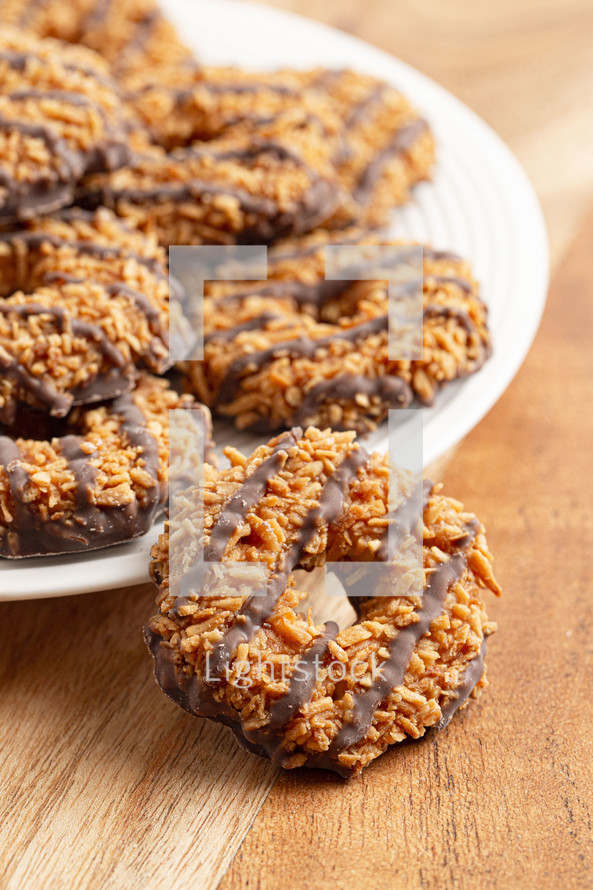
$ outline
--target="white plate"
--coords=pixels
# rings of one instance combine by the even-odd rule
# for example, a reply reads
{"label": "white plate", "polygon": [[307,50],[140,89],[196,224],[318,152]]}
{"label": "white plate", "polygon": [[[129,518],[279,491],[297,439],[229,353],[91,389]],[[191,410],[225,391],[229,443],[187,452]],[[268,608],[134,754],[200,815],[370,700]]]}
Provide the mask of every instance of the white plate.
{"label": "white plate", "polygon": [[[203,61],[214,64],[235,64],[254,69],[281,67],[353,67],[389,81],[406,93],[430,122],[438,142],[438,166],[433,182],[418,186],[412,203],[395,213],[393,229],[395,236],[428,242],[438,249],[452,249],[470,260],[489,308],[495,354],[475,377],[448,387],[424,416],[424,463],[431,463],[464,437],[496,402],[516,373],[534,338],[545,302],[549,266],[546,231],[538,202],[525,174],[505,144],[480,118],[436,83],[395,58],[355,38],[299,16],[239,0],[166,0],[164,8]],[[140,541],[83,556],[0,562],[0,600],[68,595],[135,584],[148,580],[148,553],[160,530],[156,528]],[[229,431],[227,443],[251,447],[253,437]],[[375,447],[385,446],[385,433],[381,430],[369,443]]]}

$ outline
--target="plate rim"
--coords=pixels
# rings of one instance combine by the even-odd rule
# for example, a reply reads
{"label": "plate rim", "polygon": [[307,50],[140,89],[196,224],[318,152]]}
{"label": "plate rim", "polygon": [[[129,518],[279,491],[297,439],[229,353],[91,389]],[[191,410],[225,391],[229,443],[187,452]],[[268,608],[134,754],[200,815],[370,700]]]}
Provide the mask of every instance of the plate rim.
{"label": "plate rim", "polygon": [[[437,121],[435,106],[438,101],[469,122],[481,141],[485,140],[493,152],[503,159],[506,177],[512,176],[521,211],[521,225],[527,225],[540,252],[540,262],[532,270],[536,283],[530,282],[534,293],[539,297],[536,303],[527,300],[521,315],[525,324],[520,348],[514,351],[512,359],[501,364],[496,386],[490,386],[488,400],[474,399],[465,410],[461,434],[446,429],[440,431],[438,453],[425,455],[427,463],[431,463],[463,440],[494,406],[515,377],[530,349],[540,324],[546,302],[550,273],[549,247],[544,215],[529,177],[511,150],[494,129],[473,110],[447,89],[415,67],[367,41],[301,14],[268,6],[249,0],[198,0],[193,4],[192,17],[201,9],[228,22],[229,14],[245,17],[262,17],[282,30],[297,26],[334,42],[338,39],[360,56],[372,58],[373,65],[358,62],[356,66],[361,72],[373,67],[397,68],[408,83],[401,88],[422,112]],[[129,543],[82,555],[36,558],[24,562],[0,559],[0,585],[13,583],[19,570],[31,569],[34,576],[43,569],[58,571],[64,567],[76,577],[87,563],[97,563],[103,569],[110,567],[100,585],[82,578],[65,578],[66,584],[55,581],[48,587],[32,581],[25,590],[0,591],[0,602],[69,596],[136,586],[149,582],[148,551],[162,530],[162,521],[143,537]],[[466,380],[453,383],[446,390],[453,393],[461,387],[478,392],[481,377],[479,372]],[[175,9],[183,0],[166,0],[162,5],[175,22]],[[433,409],[424,409],[429,420],[438,416],[439,404]],[[138,562],[142,555],[145,578],[140,578]],[[493,357],[488,360],[490,367],[496,360],[496,342]],[[429,97],[430,111],[425,106],[424,93]],[[393,77],[385,79],[398,80],[393,69]]]}

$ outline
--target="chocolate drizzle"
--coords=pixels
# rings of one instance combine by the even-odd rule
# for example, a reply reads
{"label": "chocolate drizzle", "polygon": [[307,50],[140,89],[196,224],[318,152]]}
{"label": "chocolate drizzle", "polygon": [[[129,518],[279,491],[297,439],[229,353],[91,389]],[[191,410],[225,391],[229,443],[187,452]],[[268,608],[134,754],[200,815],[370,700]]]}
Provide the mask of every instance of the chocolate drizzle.
{"label": "chocolate drizzle", "polygon": [[[50,213],[71,202],[76,184],[85,173],[113,170],[130,162],[131,156],[123,123],[115,113],[113,122],[109,119],[105,106],[81,91],[56,88],[23,87],[5,95],[10,102],[19,103],[32,100],[40,104],[47,100],[52,100],[66,105],[89,108],[99,116],[102,122],[101,133],[89,121],[85,138],[78,140],[68,134],[60,135],[60,121],[40,109],[38,122],[23,121],[16,112],[14,117],[0,116],[0,130],[43,142],[50,157],[48,165],[41,165],[35,175],[17,179],[9,170],[0,168],[0,182],[5,188],[0,203],[0,217],[4,219],[28,219],[42,213]],[[47,59],[33,52],[17,52],[6,50],[0,53],[0,59],[16,70],[25,72],[30,60],[44,65],[53,64],[53,58]],[[63,69],[91,78],[110,90],[114,87],[97,73],[83,66],[73,65],[60,59],[60,65]]]}
{"label": "chocolate drizzle", "polygon": [[[0,346],[0,366],[1,376],[12,381],[39,402],[47,406],[52,416],[65,416],[72,405],[72,395],[61,393],[47,381],[37,378],[29,370],[19,363],[17,358],[10,355]],[[10,423],[16,409],[16,401],[9,397],[0,413],[0,421],[4,423]]]}
{"label": "chocolate drizzle", "polygon": [[[365,247],[368,243],[368,233],[364,231],[354,235],[340,234],[332,240],[326,243],[316,243],[284,250],[279,247],[270,249],[268,260],[271,265],[297,259],[302,259],[317,253],[322,254],[326,247],[334,245],[343,246],[360,245]],[[438,251],[426,246],[422,246],[424,259],[459,261],[459,255],[448,251]],[[419,249],[419,245],[410,245],[410,250],[415,251]]]}
{"label": "chocolate drizzle", "polygon": [[388,87],[386,83],[378,83],[369,91],[362,101],[355,105],[345,123],[346,131],[351,130],[360,125],[366,123],[369,119],[372,108],[379,105]]}
{"label": "chocolate drizzle", "polygon": [[157,9],[149,11],[136,22],[132,37],[122,54],[125,63],[130,52],[141,53],[148,44],[156,26],[161,18],[161,14]]}
{"label": "chocolate drizzle", "polygon": [[180,579],[174,606],[171,610],[171,614],[178,619],[180,607],[192,601],[188,597],[190,593],[203,587],[207,579],[208,563],[218,563],[223,560],[228,543],[238,527],[245,519],[249,511],[261,498],[265,492],[268,481],[278,473],[286,461],[288,455],[287,451],[296,445],[301,431],[293,430],[282,435],[274,447],[270,456],[256,467],[225,505],[202,553],[200,560],[189,565]]}
{"label": "chocolate drizzle", "polygon": [[[304,425],[316,417],[320,407],[327,402],[352,402],[360,395],[376,401],[378,407],[395,409],[409,407],[414,396],[410,386],[403,378],[393,375],[381,375],[374,377],[346,373],[317,383],[306,392],[303,400],[295,413],[294,422]],[[341,426],[337,422],[336,429]]]}
{"label": "chocolate drizzle", "polygon": [[[257,729],[245,729],[240,712],[224,700],[218,701],[213,695],[217,678],[232,662],[237,646],[250,641],[272,613],[293,569],[299,564],[311,535],[324,523],[331,523],[341,515],[348,490],[359,469],[369,459],[364,449],[353,449],[326,482],[317,506],[309,511],[281,566],[272,577],[267,597],[249,597],[206,660],[206,671],[192,669],[184,661],[182,655],[153,630],[146,628],[145,639],[154,656],[156,681],[172,699],[192,714],[210,717],[231,727],[240,743],[250,751],[283,765],[300,751],[287,743],[286,727],[312,700],[320,669],[331,655],[330,645],[340,632],[334,621],[326,623],[323,633],[314,640],[293,666],[285,691],[270,704],[266,722]],[[379,665],[379,674],[372,685],[354,694],[354,705],[326,752],[319,754],[307,753],[306,766],[330,769],[346,777],[352,774],[350,767],[340,762],[340,753],[353,749],[366,738],[377,710],[393,691],[404,684],[411,658],[419,642],[430,630],[432,622],[442,613],[448,593],[467,569],[466,553],[481,525],[476,520],[466,522],[467,531],[456,540],[454,553],[427,571],[427,581],[420,604],[413,616],[413,622],[398,629],[396,637],[387,645],[389,656]],[[483,640],[479,653],[465,665],[455,691],[443,691],[442,717],[436,728],[446,727],[454,712],[466,701],[482,674],[486,644]],[[425,479],[400,506],[393,517],[397,535],[402,538],[413,526],[420,493],[424,511],[427,507],[434,485]],[[219,559],[224,556],[228,534],[226,528],[213,553]],[[174,610],[186,602],[176,600],[169,617],[180,619]],[[274,470],[269,457],[265,469]],[[235,527],[240,518],[235,517],[230,526]]]}
{"label": "chocolate drizzle", "polygon": [[265,282],[260,285],[249,286],[220,297],[215,301],[219,306],[240,301],[251,296],[267,297],[271,299],[283,299],[290,298],[298,305],[305,305],[309,304],[319,307],[341,293],[347,285],[354,283],[341,280],[321,279],[312,284],[287,279],[270,282]]}
{"label": "chocolate drizzle", "polygon": [[305,168],[314,179],[316,174],[306,165],[298,154],[280,143],[269,140],[263,140],[255,137],[246,147],[231,149],[218,150],[199,148],[194,146],[177,150],[172,153],[171,157],[183,161],[189,159],[205,159],[219,161],[234,160],[244,162],[248,162],[261,159],[262,155],[268,155],[279,162],[288,161],[299,167]]}
{"label": "chocolate drizzle", "polygon": [[[0,234],[0,242],[11,245],[22,243],[29,249],[35,250],[47,245],[58,249],[62,247],[70,248],[79,254],[87,254],[102,259],[119,258],[132,259],[145,266],[158,277],[166,278],[163,266],[156,257],[146,257],[125,248],[111,244],[105,245],[86,240],[72,241],[53,235],[48,232],[22,229]],[[68,213],[63,211],[55,215],[67,222],[74,222],[79,218],[92,222],[93,213],[72,212]]]}
{"label": "chocolate drizzle", "polygon": [[[24,71],[28,63],[32,61],[38,64],[47,66],[53,62],[52,58],[45,58],[41,55],[32,51],[27,52],[15,50],[2,50],[0,53],[0,63],[5,61],[12,70]],[[78,60],[74,63],[61,59],[61,65],[65,70],[83,74],[88,77],[95,79],[98,83],[111,89],[115,89],[115,84],[113,80],[90,66],[80,64]],[[35,0],[36,4],[46,2],[46,0]]]}
{"label": "chocolate drizzle", "polygon": [[259,465],[224,506],[218,521],[211,533],[208,543],[204,549],[204,562],[217,562],[223,559],[228,543],[237,528],[245,519],[248,512],[262,497],[266,489],[268,481],[280,471],[287,458],[287,450],[297,445],[298,437],[300,430],[293,430],[282,435],[268,458]]}
{"label": "chocolate drizzle", "polygon": [[[285,339],[260,349],[248,351],[249,342],[237,342],[234,352],[239,353],[230,363],[217,387],[216,402],[219,406],[230,406],[241,392],[244,381],[278,359],[323,359],[321,353],[339,342],[364,343],[369,337],[388,332],[388,314],[344,327],[329,323],[331,334],[317,338],[303,331],[297,316],[289,315],[295,308],[289,306],[289,313],[285,326]],[[371,401],[371,415],[378,417],[390,408],[408,407],[414,397],[412,386],[396,373],[378,374],[372,377],[348,372],[313,384],[302,390],[302,401],[292,414],[289,422],[300,425],[319,422],[319,410],[324,404],[337,401],[354,402],[364,396]],[[247,286],[243,284],[235,291],[211,298],[215,312],[225,319],[232,315],[232,307],[256,296],[262,300],[292,301],[298,305],[313,307],[313,314],[323,324],[324,304],[344,294],[360,277],[358,267],[344,270],[345,280],[319,280],[311,282],[280,279]],[[430,302],[423,307],[423,322],[452,319],[468,341],[476,347],[477,353],[460,374],[479,367],[488,353],[488,348],[482,342],[477,326],[469,311],[461,306]],[[268,310],[233,326],[208,331],[205,338],[206,345],[216,341],[231,342],[245,331],[266,331],[266,326],[280,317],[281,307],[276,311]],[[451,285],[469,295],[473,290],[472,282],[460,276],[441,274],[426,275],[425,301],[434,289]],[[282,426],[282,421],[262,417],[255,420],[249,427],[258,433],[270,433]],[[419,278],[394,285],[392,296],[403,297],[420,288]],[[458,259],[450,254],[425,248],[425,259],[443,260]],[[304,257],[321,249],[318,244],[304,249]],[[279,258],[298,259],[299,254],[284,253]],[[339,421],[333,419],[333,425],[340,430]],[[365,422],[360,420],[359,429],[365,429]],[[408,251],[417,251],[417,246],[410,246]],[[277,325],[273,328],[275,335],[280,330]],[[291,337],[292,330],[299,335]],[[360,414],[360,405],[354,410]]]}
{"label": "chocolate drizzle", "polygon": [[[12,314],[23,317],[34,315],[45,316],[54,320],[59,331],[63,333],[69,330],[74,337],[80,337],[94,344],[102,358],[114,367],[120,369],[126,369],[126,361],[120,350],[110,342],[102,328],[98,325],[74,318],[62,307],[48,307],[34,303],[16,304],[0,303],[0,313],[7,316]],[[52,379],[42,379],[19,362],[18,357],[9,356],[0,346],[0,366],[3,372],[34,397],[36,401],[47,406],[53,416],[64,416],[74,402],[73,392],[60,392],[54,385]]]}
{"label": "chocolate drizzle", "polygon": [[82,24],[82,33],[93,30],[93,29],[101,26],[106,23],[112,4],[112,0],[95,0]]}
{"label": "chocolate drizzle", "polygon": [[30,473],[35,471],[13,438],[0,435],[0,467],[7,476],[13,500],[15,514],[13,523],[7,528],[0,527],[0,556],[14,558],[80,552],[114,545],[144,534],[151,526],[156,514],[162,507],[165,492],[160,490],[158,481],[160,461],[157,441],[148,429],[145,417],[130,395],[124,395],[115,401],[110,410],[114,417],[119,417],[119,433],[128,446],[137,449],[143,461],[143,469],[154,481],[152,486],[144,490],[143,496],[123,506],[102,507],[95,504],[95,492],[99,470],[91,461],[101,462],[93,450],[81,448],[85,440],[83,436],[68,433],[53,442],[75,480],[73,509],[58,518],[44,518],[36,512],[27,493]]}
{"label": "chocolate drizzle", "polygon": [[264,350],[248,353],[236,359],[228,369],[227,374],[220,387],[217,397],[219,404],[227,404],[232,401],[238,391],[242,374],[248,369],[253,373],[269,362],[283,355],[311,358],[320,350],[328,348],[333,342],[342,341],[354,343],[364,338],[387,330],[387,315],[382,315],[349,328],[338,328],[331,336],[317,340],[303,336],[276,344]]}
{"label": "chocolate drizzle", "polygon": [[468,312],[458,307],[444,306],[436,304],[430,304],[424,308],[424,319],[442,319],[446,320],[450,319],[454,319],[463,330],[470,336],[476,332],[476,327]]}
{"label": "chocolate drizzle", "polygon": [[0,53],[0,62],[6,62],[9,67],[14,70],[22,71],[26,68],[27,62],[38,58],[34,53],[22,52],[14,50],[2,50]]}
{"label": "chocolate drizzle", "polygon": [[30,99],[39,100],[59,101],[71,105],[79,107],[93,107],[104,120],[105,116],[104,111],[95,103],[90,100],[86,95],[66,90],[56,89],[44,89],[24,88],[11,92],[7,97],[12,101],[25,101]]}
{"label": "chocolate drizzle", "polygon": [[[390,557],[389,549],[394,550],[399,547],[406,536],[411,533],[416,523],[424,512],[433,484],[428,480],[421,480],[414,487],[409,497],[403,500],[401,504],[393,511],[389,513],[389,532],[383,538],[376,557],[378,562],[387,562]],[[361,601],[360,597],[351,599],[351,604],[357,609]]]}
{"label": "chocolate drizzle", "polygon": [[50,126],[39,123],[32,123],[20,120],[9,119],[0,114],[0,130],[17,132],[28,137],[41,140],[47,147],[49,151],[55,154],[62,165],[57,167],[56,174],[64,176],[70,175],[81,176],[83,168],[80,164],[80,157],[78,153],[70,149],[65,139],[59,136],[55,130]]}
{"label": "chocolate drizzle", "polygon": [[478,519],[474,517],[465,524],[465,528],[466,530],[463,536],[456,541],[456,545],[459,549],[464,550],[468,549],[474,542],[482,527]]}
{"label": "chocolate drizzle", "polygon": [[[251,296],[259,296],[274,299],[291,299],[298,305],[312,305],[320,309],[324,304],[340,295],[349,287],[361,279],[360,273],[365,271],[365,267],[361,265],[351,269],[353,278],[329,279],[321,278],[313,283],[288,279],[280,279],[243,287],[217,298],[215,302],[217,307],[243,300]],[[273,271],[274,263],[303,258],[324,249],[317,245],[311,248],[306,248],[302,251],[278,255],[270,254],[270,264]],[[441,275],[431,275],[426,278],[445,285],[450,283],[459,287],[467,293],[471,293],[472,285],[461,277]],[[392,294],[402,296],[419,287],[420,279],[398,285],[392,285]],[[458,260],[455,255],[423,248],[424,257],[428,259],[441,260],[445,259]],[[341,245],[357,244],[362,240],[358,237],[354,239],[345,239],[334,243]],[[410,252],[417,251],[417,247],[412,245]],[[402,260],[406,258],[402,252]]]}
{"label": "chocolate drizzle", "polygon": [[116,188],[109,183],[97,190],[84,191],[81,197],[92,206],[98,206],[103,203],[107,206],[116,207],[120,201],[127,201],[138,204],[149,202],[161,202],[167,200],[179,202],[194,200],[199,200],[205,196],[223,195],[235,198],[244,212],[269,216],[274,216],[277,212],[277,206],[272,199],[255,197],[243,189],[220,185],[196,178],[191,178],[186,184],[160,183],[154,185]]}
{"label": "chocolate drizzle", "polygon": [[439,722],[435,725],[435,729],[440,730],[447,727],[455,713],[465,702],[469,697],[482,676],[484,671],[484,660],[487,649],[487,641],[484,637],[477,655],[468,663],[461,677],[462,681],[461,685],[457,687],[455,694],[444,703],[441,707],[442,716]]}
{"label": "chocolate drizzle", "polygon": [[274,702],[270,709],[268,722],[258,730],[245,730],[242,725],[240,714],[225,702],[214,701],[208,686],[198,674],[189,675],[176,660],[174,651],[161,643],[161,637],[145,627],[144,639],[155,660],[155,676],[160,687],[173,701],[193,715],[205,716],[230,727],[241,746],[255,755],[266,757],[281,766],[285,762],[286,756],[282,747],[283,737],[280,730],[311,698],[316,682],[318,669],[327,655],[329,643],[338,634],[338,624],[326,622],[323,633],[317,637],[295,665],[287,691]]}
{"label": "chocolate drizzle", "polygon": [[[287,691],[271,705],[266,730],[271,731],[279,730],[293,718],[306,703],[310,701],[316,682],[318,669],[328,651],[330,641],[335,639],[339,631],[339,627],[336,622],[328,621],[324,627],[324,633],[318,637],[298,661],[289,683]],[[296,673],[304,675],[300,678],[296,677]]]}
{"label": "chocolate drizzle", "polygon": [[363,239],[358,232],[354,235],[350,235],[342,234],[333,240],[327,243],[314,243],[303,246],[302,244],[290,249],[286,250],[280,247],[272,248],[269,252],[268,257],[268,261],[270,265],[301,259],[311,256],[317,253],[322,254],[326,246],[338,245],[343,246],[360,244]]}
{"label": "chocolate drizzle", "polygon": [[419,620],[401,629],[389,646],[389,658],[380,665],[380,676],[370,688],[356,695],[353,708],[348,721],[344,724],[331,744],[327,754],[331,758],[337,756],[340,752],[357,744],[365,737],[370,727],[375,712],[381,703],[394,689],[403,684],[407,668],[417,643],[429,631],[432,621],[441,613],[443,604],[448,591],[453,583],[460,579],[466,566],[465,559],[460,555],[455,555],[431,571],[422,597],[422,608],[415,613]]}
{"label": "chocolate drizzle", "polygon": [[[23,318],[33,315],[42,315],[54,320],[56,326],[61,332],[68,331],[74,336],[86,339],[100,353],[105,366],[74,390],[64,393],[58,391],[53,380],[30,373],[15,356],[11,356],[0,348],[0,363],[6,375],[57,416],[64,416],[72,404],[82,404],[118,396],[131,389],[136,378],[135,362],[125,357],[117,345],[111,341],[101,326],[72,316],[72,312],[64,307],[46,307],[34,301],[36,282],[20,281],[12,285],[34,290],[31,302],[20,304],[0,299],[0,315],[14,315]],[[127,298],[145,319],[151,336],[136,359],[137,363],[161,374],[170,366],[168,318],[165,294],[158,305],[145,294],[122,281],[110,284],[87,274],[83,277],[60,271],[56,259],[56,270],[45,273],[41,284],[52,285],[86,285],[90,280],[107,295]],[[101,261],[116,257],[125,262],[129,259],[144,265],[156,279],[167,281],[165,268],[156,257],[144,257],[123,246],[105,245],[88,240],[68,240],[43,231],[23,230],[0,234],[0,243],[8,244],[16,254],[19,243],[28,251],[39,251],[42,259],[44,247],[72,249],[76,254],[95,256]],[[67,223],[80,219],[92,225],[93,217],[77,211],[59,214]],[[180,354],[190,352],[194,341],[184,337]],[[9,421],[8,408],[3,411],[3,421]],[[176,299],[182,296],[182,289],[177,285]]]}
{"label": "chocolate drizzle", "polygon": [[368,202],[388,162],[394,158],[404,156],[413,146],[422,134],[428,131],[428,126],[425,120],[418,119],[397,130],[388,145],[380,151],[362,173],[354,190],[354,197],[360,204]]}
{"label": "chocolate drizzle", "polygon": [[30,316],[45,316],[54,320],[58,329],[62,333],[69,330],[75,337],[79,336],[95,343],[103,357],[117,367],[123,367],[125,360],[120,350],[108,340],[104,332],[100,326],[76,318],[72,318],[69,312],[63,307],[53,307],[32,303],[21,304],[5,302],[0,304],[0,313],[7,316],[12,314],[26,318]]}
{"label": "chocolate drizzle", "polygon": [[209,666],[211,674],[216,676],[221,674],[226,665],[230,664],[234,654],[241,643],[250,641],[261,626],[273,612],[277,601],[285,589],[292,571],[299,565],[305,554],[305,550],[318,528],[323,524],[330,524],[338,518],[349,486],[359,470],[368,460],[368,453],[360,447],[352,450],[339,466],[334,475],[326,480],[318,505],[310,509],[304,518],[302,525],[296,538],[285,554],[282,564],[268,581],[266,596],[253,596],[248,598],[235,617],[235,622],[224,632],[223,637],[215,646],[209,656]]}
{"label": "chocolate drizzle", "polygon": [[[275,198],[255,194],[239,186],[214,182],[210,179],[189,175],[184,182],[161,182],[157,177],[153,183],[119,187],[110,181],[82,186],[77,201],[88,207],[107,206],[121,212],[124,203],[141,205],[160,204],[167,201],[178,203],[192,202],[209,203],[210,198],[221,195],[235,199],[241,210],[248,217],[242,230],[233,233],[237,243],[267,243],[286,234],[300,234],[313,228],[328,217],[336,203],[335,190],[332,183],[308,166],[298,154],[277,143],[257,140],[245,148],[217,152],[205,149],[180,149],[164,157],[164,163],[174,162],[185,169],[188,160],[201,157],[217,162],[236,161],[240,167],[265,155],[279,162],[289,162],[307,173],[310,184],[289,208],[282,208]],[[203,231],[199,243],[209,243]],[[215,171],[217,165],[210,165]]]}
{"label": "chocolate drizzle", "polygon": [[471,282],[459,276],[429,274],[424,277],[427,282],[434,281],[440,285],[444,285],[451,284],[468,293],[471,293],[473,289]]}
{"label": "chocolate drizzle", "polygon": [[282,765],[288,758],[283,749],[284,737],[281,731],[311,699],[319,674],[319,669],[329,652],[329,643],[336,638],[340,628],[333,620],[325,623],[323,632],[298,660],[289,679],[289,684],[286,692],[271,704],[268,722],[262,728],[255,730],[245,730],[238,721],[237,728],[250,745],[250,750],[267,757],[273,762]]}
{"label": "chocolate drizzle", "polygon": [[216,329],[212,331],[204,337],[204,342],[208,343],[214,340],[229,341],[233,340],[239,334],[255,330],[263,330],[268,323],[282,317],[280,315],[266,311],[258,316],[233,327],[226,329]]}
{"label": "chocolate drizzle", "polygon": [[223,82],[219,83],[200,78],[193,85],[178,87],[168,85],[164,87],[158,83],[152,83],[142,86],[137,93],[141,94],[155,89],[160,90],[165,89],[168,94],[173,97],[176,105],[180,106],[195,96],[197,90],[203,90],[212,95],[232,94],[245,95],[256,95],[266,91],[282,96],[297,96],[296,90],[284,84],[279,84],[262,82],[258,83]]}

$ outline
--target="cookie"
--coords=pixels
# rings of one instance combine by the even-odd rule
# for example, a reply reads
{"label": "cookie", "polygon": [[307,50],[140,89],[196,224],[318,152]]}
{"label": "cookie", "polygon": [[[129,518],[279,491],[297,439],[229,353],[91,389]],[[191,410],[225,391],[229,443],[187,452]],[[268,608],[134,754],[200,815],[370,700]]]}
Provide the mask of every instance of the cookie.
{"label": "cookie", "polygon": [[451,254],[423,248],[423,359],[397,361],[389,358],[388,299],[386,284],[378,282],[325,280],[324,247],[331,244],[356,245],[389,243],[374,235],[353,229],[331,234],[323,231],[279,245],[268,251],[268,282],[210,283],[204,302],[204,360],[183,365],[190,390],[221,415],[232,418],[238,427],[265,433],[294,425],[312,425],[369,432],[384,418],[390,408],[406,407],[415,399],[429,406],[442,386],[478,371],[491,352],[486,310],[468,263]]}
{"label": "cookie", "polygon": [[39,40],[4,26],[0,38],[0,222],[16,219],[27,219],[53,211],[72,202],[75,186],[85,173],[115,169],[130,161],[128,114],[121,102],[104,62],[90,50],[68,46],[52,40]]}
{"label": "cookie", "polygon": [[180,41],[173,26],[163,15],[157,3],[151,0],[75,0],[66,5],[55,0],[0,0],[0,21],[25,29],[40,37],[50,37],[84,45],[101,54],[110,64],[115,75],[120,79],[139,71],[153,70],[159,66],[180,66],[191,59],[191,53]]}
{"label": "cookie", "polygon": [[[12,426],[0,426],[0,556],[5,558],[83,552],[122,543],[145,533],[168,503],[168,425],[170,409],[195,407],[191,399],[173,392],[164,379],[142,374],[135,390],[111,402],[92,407],[75,408],[64,421],[52,419],[47,414],[29,410],[16,417]],[[210,418],[206,410],[200,408],[207,426]]]}
{"label": "cookie", "polygon": [[128,81],[128,100],[156,142],[169,150],[187,145],[195,141],[208,141],[232,132],[241,131],[254,131],[284,119],[288,109],[318,117],[326,134],[334,140],[342,123],[321,92],[308,88],[311,74],[289,70],[270,73],[249,72],[234,68],[221,68],[193,65],[182,68],[172,67],[154,72],[147,69]]}
{"label": "cookie", "polygon": [[305,233],[328,217],[335,206],[335,190],[326,161],[327,149],[315,125],[303,120],[288,147],[285,130],[264,129],[255,136],[251,134],[222,138],[206,144],[200,143],[167,154],[162,148],[149,148],[130,165],[111,174],[100,174],[88,177],[79,192],[79,202],[87,206],[106,205],[144,231],[155,234],[163,245],[247,243],[265,244],[282,235]]}
{"label": "cookie", "polygon": [[384,224],[393,207],[407,200],[411,188],[418,182],[429,177],[434,161],[434,139],[428,126],[401,93],[388,84],[369,76],[346,70],[281,71],[269,74],[249,73],[230,68],[186,68],[182,71],[175,69],[143,73],[130,83],[132,104],[156,140],[169,150],[197,139],[209,140],[233,131],[257,130],[283,118],[288,108],[300,109],[304,114],[317,118],[331,147],[331,160],[338,178],[341,199],[331,220],[332,227],[354,223],[373,226]]}
{"label": "cookie", "polygon": [[[192,714],[227,723],[244,746],[286,768],[306,766],[330,769],[344,776],[355,775],[396,742],[423,736],[428,728],[445,726],[457,709],[485,686],[484,664],[485,639],[493,630],[482,599],[486,590],[498,593],[482,524],[458,502],[442,495],[430,482],[424,484],[422,554],[417,573],[424,595],[412,592],[404,573],[385,595],[356,599],[359,619],[342,631],[332,620],[321,626],[297,609],[306,595],[295,588],[294,568],[311,568],[327,560],[376,560],[384,550],[388,524],[398,529],[404,545],[420,525],[408,508],[415,487],[406,472],[397,472],[396,503],[388,517],[389,474],[387,457],[367,454],[353,439],[353,434],[312,429],[286,433],[246,457],[229,448],[230,469],[204,469],[204,541],[200,540],[201,492],[192,489],[180,495],[174,519],[152,551],[151,575],[159,587],[158,612],[145,628],[145,639],[154,657],[156,681],[170,698]],[[265,569],[267,596],[246,596],[242,580],[256,562]],[[191,574],[199,559],[217,563],[218,584],[195,587]],[[395,559],[386,576],[390,585]],[[228,564],[228,576],[219,570]]]}
{"label": "cookie", "polygon": [[94,0],[94,7],[91,13],[84,21],[78,41],[102,54],[109,62],[115,75],[123,82],[137,72],[150,70],[154,71],[173,66],[179,69],[192,62],[192,54],[180,39],[174,27],[163,14],[158,4],[152,0]]}
{"label": "cookie", "polygon": [[389,84],[371,76],[348,70],[330,71],[310,72],[310,83],[314,89],[323,93],[343,123],[334,154],[334,163],[338,172],[342,191],[342,199],[333,217],[325,225],[341,227],[355,222],[360,225],[373,227],[385,225],[393,208],[409,199],[412,187],[430,177],[435,159],[435,141],[430,127],[399,91]]}
{"label": "cookie", "polygon": [[[20,402],[44,407],[54,416],[64,416],[72,406],[114,397],[132,388],[140,366],[162,374],[169,366],[169,281],[165,255],[153,239],[131,230],[104,208],[92,214],[77,210],[63,211],[54,216],[39,219],[21,228],[0,235],[0,421],[10,423]],[[191,332],[174,331],[179,338],[185,333],[191,346]]]}

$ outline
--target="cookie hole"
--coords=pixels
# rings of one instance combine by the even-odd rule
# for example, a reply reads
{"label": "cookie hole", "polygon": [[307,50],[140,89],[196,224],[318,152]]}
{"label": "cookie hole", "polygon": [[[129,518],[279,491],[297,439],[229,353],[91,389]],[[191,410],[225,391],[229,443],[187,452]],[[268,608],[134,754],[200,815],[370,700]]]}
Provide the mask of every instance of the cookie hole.
{"label": "cookie hole", "polygon": [[301,602],[299,611],[305,612],[311,607],[314,622],[318,625],[330,620],[335,621],[339,626],[341,630],[351,625],[357,621],[356,613],[345,595],[340,596],[329,595],[329,591],[335,589],[329,578],[326,586],[326,574],[323,566],[308,572],[300,569],[294,572],[296,589],[308,592],[307,599]]}

